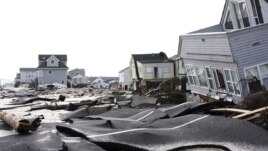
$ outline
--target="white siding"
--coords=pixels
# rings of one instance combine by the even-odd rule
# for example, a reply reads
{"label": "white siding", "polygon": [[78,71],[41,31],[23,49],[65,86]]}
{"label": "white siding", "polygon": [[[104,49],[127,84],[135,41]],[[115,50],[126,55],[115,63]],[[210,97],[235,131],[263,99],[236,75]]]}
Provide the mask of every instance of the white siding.
{"label": "white siding", "polygon": [[187,59],[187,58],[194,59],[203,60],[220,61],[229,62],[233,62],[230,49],[229,44],[226,33],[223,33],[219,34],[215,34],[205,35],[207,34],[199,35],[187,35],[181,36],[182,41],[181,46],[181,57]]}
{"label": "white siding", "polygon": [[268,3],[266,2],[264,1],[266,0],[260,0],[261,10],[262,8],[262,13],[264,21],[264,23],[268,23]]}
{"label": "white siding", "polygon": [[[142,71],[143,79],[146,80],[155,79],[154,71],[154,67],[157,67],[158,69],[158,73],[159,79],[166,79],[173,78],[174,76],[174,63],[155,63],[153,64],[143,64],[142,67]],[[146,73],[146,69],[147,67],[151,67],[153,68],[153,72],[149,73]],[[169,68],[170,70],[170,72],[166,72],[162,69],[164,68]]]}
{"label": "white siding", "polygon": [[37,76],[37,72],[35,71],[21,71],[20,74],[20,82],[23,83],[29,83],[33,81],[35,81],[35,79]]}
{"label": "white siding", "polygon": [[[38,80],[38,81],[42,81],[44,85],[45,84],[49,84],[56,83],[67,85],[67,69],[40,69],[39,71],[43,72],[43,77],[39,77]],[[49,70],[52,70],[52,74],[49,74]]]}
{"label": "white siding", "polygon": [[[58,67],[59,65],[59,61],[56,57],[52,55],[51,57],[47,59],[47,66],[52,67]],[[54,63],[51,63],[51,61],[54,61]]]}

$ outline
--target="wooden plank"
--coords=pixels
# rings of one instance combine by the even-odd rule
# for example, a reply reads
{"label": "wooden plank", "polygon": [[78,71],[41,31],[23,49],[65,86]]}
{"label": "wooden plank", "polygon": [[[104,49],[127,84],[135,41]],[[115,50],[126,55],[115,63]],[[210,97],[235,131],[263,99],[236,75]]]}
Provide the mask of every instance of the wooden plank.
{"label": "wooden plank", "polygon": [[253,115],[264,111],[267,110],[268,110],[268,106],[254,110],[250,112],[245,113],[232,117],[235,118],[242,119]]}
{"label": "wooden plank", "polygon": [[250,110],[246,110],[233,108],[219,108],[210,110],[212,112],[225,112],[236,113],[240,114],[252,112]]}

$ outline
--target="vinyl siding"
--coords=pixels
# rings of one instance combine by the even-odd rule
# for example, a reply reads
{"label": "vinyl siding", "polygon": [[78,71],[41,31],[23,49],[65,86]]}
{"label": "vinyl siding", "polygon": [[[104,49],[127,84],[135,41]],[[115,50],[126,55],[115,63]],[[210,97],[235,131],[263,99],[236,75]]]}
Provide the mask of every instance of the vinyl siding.
{"label": "vinyl siding", "polygon": [[[174,64],[172,63],[155,63],[153,64],[142,64],[142,71],[143,79],[146,80],[155,79],[154,76],[154,67],[157,67],[158,69],[159,75],[162,75],[158,78],[161,79],[166,79],[173,78],[174,76]],[[151,67],[153,68],[153,72],[150,73],[146,73],[146,67]],[[160,71],[162,70],[160,69],[164,67],[168,67],[170,70],[170,72],[166,72]]]}
{"label": "vinyl siding", "polygon": [[61,69],[53,70],[52,68],[52,74],[49,74],[49,70],[47,69],[44,69],[40,71],[43,71],[43,77],[39,77],[39,81],[42,80],[43,84],[48,84],[57,83],[62,84],[62,81],[64,81],[64,84],[67,85],[67,70]]}
{"label": "vinyl siding", "polygon": [[[259,64],[263,63],[268,62],[268,24],[264,24],[264,25],[257,26],[250,28],[234,32],[229,33],[229,38],[230,44],[232,51],[233,57],[238,66],[239,75],[241,78],[241,80],[245,79],[244,70],[244,68],[250,67]],[[246,88],[246,84],[247,83],[243,82],[242,86],[244,90],[245,88],[244,96],[246,96],[248,92]],[[255,46],[254,45],[254,44],[260,44]]]}
{"label": "vinyl siding", "polygon": [[191,35],[187,35],[181,36],[182,43],[181,44],[181,57],[185,59],[189,58],[194,59],[203,60],[216,61],[229,62],[233,62],[230,49],[229,44],[226,33],[222,33],[218,34],[206,34],[194,35],[196,34]]}

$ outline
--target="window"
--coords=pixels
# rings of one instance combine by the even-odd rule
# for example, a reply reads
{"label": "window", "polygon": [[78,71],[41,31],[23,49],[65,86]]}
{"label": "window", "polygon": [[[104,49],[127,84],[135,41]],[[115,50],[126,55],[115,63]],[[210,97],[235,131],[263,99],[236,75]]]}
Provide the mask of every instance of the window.
{"label": "window", "polygon": [[217,90],[222,91],[226,91],[226,87],[224,77],[223,71],[220,69],[215,69],[214,67],[213,71],[213,75],[215,79],[215,83]]}
{"label": "window", "polygon": [[54,64],[56,62],[53,60],[51,60],[51,64]]}
{"label": "window", "polygon": [[241,93],[240,87],[238,83],[238,79],[237,72],[232,70],[224,70],[225,74],[226,81],[228,90],[229,93],[233,94],[240,95]]}
{"label": "window", "polygon": [[249,90],[251,93],[255,93],[260,91],[262,90],[260,78],[258,71],[257,65],[256,67],[253,67],[245,69],[245,74],[248,84]]}
{"label": "window", "polygon": [[181,58],[178,62],[178,72],[179,76],[181,74],[187,74],[185,72],[185,68],[184,63],[182,59]]}
{"label": "window", "polygon": [[158,67],[154,67],[154,78],[159,78],[158,73]]}
{"label": "window", "polygon": [[153,67],[146,67],[145,70],[146,73],[152,73],[153,71]]}
{"label": "window", "polygon": [[195,68],[196,70],[196,74],[198,78],[200,86],[208,87],[206,86],[208,86],[207,82],[204,68],[200,66],[196,66]]}
{"label": "window", "polygon": [[259,0],[251,0],[251,4],[253,11],[253,16],[257,25],[263,23],[263,19],[260,5]]}
{"label": "window", "polygon": [[233,4],[235,9],[236,17],[238,24],[239,28],[249,27],[250,26],[249,19],[247,11],[246,3],[244,2],[234,2]]}
{"label": "window", "polygon": [[49,70],[49,73],[50,75],[53,74],[52,70]]}
{"label": "window", "polygon": [[225,29],[234,29],[233,26],[233,25],[231,17],[229,9],[228,11],[225,23],[224,26],[225,24]]}
{"label": "window", "polygon": [[186,69],[188,77],[188,79],[191,85],[194,85],[199,86],[199,82],[197,77],[196,72],[193,65],[186,65]]}
{"label": "window", "polygon": [[162,67],[163,74],[164,73],[170,73],[171,71],[170,67]]}
{"label": "window", "polygon": [[209,88],[215,90],[215,86],[213,85],[215,85],[212,71],[211,69],[207,67],[206,70],[207,75],[208,79]]}
{"label": "window", "polygon": [[263,85],[267,90],[268,88],[268,64],[263,64],[265,65],[261,65],[260,68],[260,72],[262,79]]}

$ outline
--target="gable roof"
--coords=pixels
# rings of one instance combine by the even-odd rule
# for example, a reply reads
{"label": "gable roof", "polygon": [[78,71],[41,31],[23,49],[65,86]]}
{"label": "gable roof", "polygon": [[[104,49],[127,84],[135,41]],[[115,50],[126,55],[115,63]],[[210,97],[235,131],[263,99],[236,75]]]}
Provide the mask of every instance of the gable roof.
{"label": "gable roof", "polygon": [[68,69],[68,67],[63,63],[61,62],[60,61],[58,66],[47,66],[47,62],[45,62],[41,63],[37,68],[39,69],[42,68],[49,68],[47,69],[51,68],[49,69],[53,68],[64,69]]}
{"label": "gable roof", "polygon": [[130,68],[128,67],[125,68],[119,71],[119,73],[121,73]]}
{"label": "gable roof", "polygon": [[137,61],[141,63],[159,63],[172,62],[172,61],[168,59],[168,58],[164,52],[159,52],[161,53],[143,54],[132,54],[133,59],[136,61]]}
{"label": "gable roof", "polygon": [[45,61],[53,55],[54,56],[60,61],[66,62],[67,60],[67,55],[57,55],[52,54],[48,55],[39,55],[38,58],[39,61]]}

